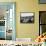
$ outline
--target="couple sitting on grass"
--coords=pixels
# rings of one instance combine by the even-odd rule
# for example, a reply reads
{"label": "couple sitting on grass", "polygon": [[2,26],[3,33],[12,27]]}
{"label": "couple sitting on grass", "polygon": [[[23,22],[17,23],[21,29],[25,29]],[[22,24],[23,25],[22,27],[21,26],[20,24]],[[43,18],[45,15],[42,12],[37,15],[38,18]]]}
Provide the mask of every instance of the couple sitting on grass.
{"label": "couple sitting on grass", "polygon": [[46,32],[37,37],[35,41],[38,42],[46,42]]}

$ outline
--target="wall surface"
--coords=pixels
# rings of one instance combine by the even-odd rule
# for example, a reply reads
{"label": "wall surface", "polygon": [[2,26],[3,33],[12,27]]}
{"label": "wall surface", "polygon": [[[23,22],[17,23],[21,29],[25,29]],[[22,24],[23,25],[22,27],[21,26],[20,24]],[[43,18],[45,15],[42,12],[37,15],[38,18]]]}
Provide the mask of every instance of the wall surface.
{"label": "wall surface", "polygon": [[[0,2],[16,2],[16,37],[19,38],[36,38],[39,34],[39,10],[42,11],[42,10],[46,10],[46,4],[40,4],[39,5],[38,0],[0,0]],[[34,12],[34,18],[35,16],[34,22],[35,20],[34,24],[21,24],[20,21],[20,12]]]}

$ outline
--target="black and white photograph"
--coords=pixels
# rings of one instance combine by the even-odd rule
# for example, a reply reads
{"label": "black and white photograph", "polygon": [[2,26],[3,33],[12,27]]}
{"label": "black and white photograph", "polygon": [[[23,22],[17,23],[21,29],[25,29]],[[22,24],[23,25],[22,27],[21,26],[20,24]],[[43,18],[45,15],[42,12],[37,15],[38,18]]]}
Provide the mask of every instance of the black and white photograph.
{"label": "black and white photograph", "polygon": [[20,18],[20,23],[34,23],[34,13],[30,13],[22,12]]}

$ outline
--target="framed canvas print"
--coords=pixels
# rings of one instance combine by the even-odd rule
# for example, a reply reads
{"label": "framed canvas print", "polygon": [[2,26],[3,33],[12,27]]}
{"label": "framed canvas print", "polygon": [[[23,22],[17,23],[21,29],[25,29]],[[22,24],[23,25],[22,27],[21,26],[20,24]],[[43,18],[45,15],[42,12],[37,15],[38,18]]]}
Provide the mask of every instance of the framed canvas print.
{"label": "framed canvas print", "polygon": [[46,0],[38,0],[40,4],[46,4]]}
{"label": "framed canvas print", "polygon": [[21,12],[20,15],[20,23],[34,23],[34,13],[32,12]]}
{"label": "framed canvas print", "polygon": [[15,40],[15,9],[16,11],[15,6],[16,8],[15,2],[0,2],[0,40]]}

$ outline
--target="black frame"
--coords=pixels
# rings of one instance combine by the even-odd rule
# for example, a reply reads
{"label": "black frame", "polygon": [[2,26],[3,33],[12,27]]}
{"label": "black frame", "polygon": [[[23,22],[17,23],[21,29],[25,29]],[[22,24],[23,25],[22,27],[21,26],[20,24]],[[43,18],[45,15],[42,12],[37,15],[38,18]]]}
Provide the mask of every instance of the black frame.
{"label": "black frame", "polygon": [[39,37],[41,33],[40,30],[40,25],[46,25],[46,24],[40,24],[40,12],[46,12],[46,11],[39,11]]}
{"label": "black frame", "polygon": [[39,4],[46,4],[46,3],[39,2],[41,1],[39,0],[38,0]]}
{"label": "black frame", "polygon": [[[20,23],[21,23],[27,24],[34,23],[34,19],[35,13],[33,12],[20,12]],[[33,13],[34,14],[33,17],[33,22],[28,23],[27,21],[27,23],[23,22],[21,22],[21,14],[24,13]]]}

